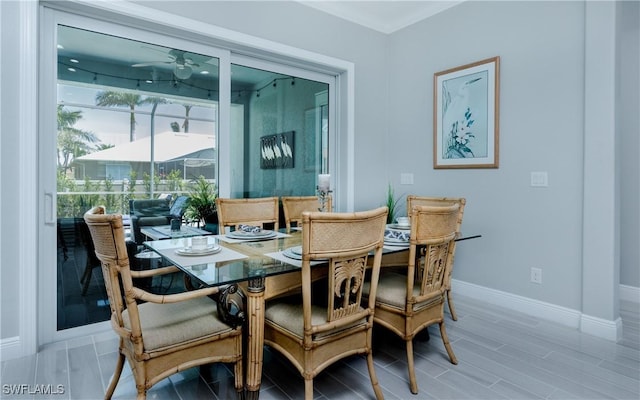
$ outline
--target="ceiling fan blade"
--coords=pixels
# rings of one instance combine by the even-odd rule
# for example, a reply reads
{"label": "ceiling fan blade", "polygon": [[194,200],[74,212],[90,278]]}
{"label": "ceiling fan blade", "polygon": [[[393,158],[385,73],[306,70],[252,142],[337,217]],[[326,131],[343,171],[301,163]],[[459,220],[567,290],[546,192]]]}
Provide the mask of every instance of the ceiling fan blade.
{"label": "ceiling fan blade", "polygon": [[174,62],[172,61],[153,61],[155,62],[139,63],[131,65],[133,67],[143,67],[156,65],[161,64],[170,64]]}
{"label": "ceiling fan blade", "polygon": [[142,48],[154,51],[158,53],[166,56],[174,60],[175,58],[174,54],[171,52],[174,50],[169,50],[169,51],[168,55],[167,52],[165,50],[161,50],[155,47],[154,47],[147,45],[142,45],[141,48]]}

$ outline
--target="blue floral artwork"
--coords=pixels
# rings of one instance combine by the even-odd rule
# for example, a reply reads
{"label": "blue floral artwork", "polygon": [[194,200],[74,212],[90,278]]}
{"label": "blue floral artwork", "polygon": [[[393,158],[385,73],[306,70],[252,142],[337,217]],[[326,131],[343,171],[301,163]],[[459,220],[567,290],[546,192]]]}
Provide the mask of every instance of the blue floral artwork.
{"label": "blue floral artwork", "polygon": [[434,169],[447,168],[498,168],[499,144],[499,56],[483,60],[438,72],[434,74],[433,131],[433,161]]}
{"label": "blue floral artwork", "polygon": [[468,106],[464,114],[464,119],[459,121],[452,123],[449,139],[448,139],[446,152],[444,158],[474,157],[473,151],[468,146],[471,139],[475,137],[472,132],[471,127],[474,121],[471,117],[472,115],[471,110]]}
{"label": "blue floral artwork", "polygon": [[[442,100],[443,120],[443,128],[444,142],[442,159],[475,158],[484,141],[478,143],[473,127],[476,121],[473,116],[472,103],[477,104],[475,108],[485,108],[487,107],[477,103],[475,92],[486,90],[485,76],[465,76],[443,82]],[[486,151],[481,151],[480,157],[486,155]]]}

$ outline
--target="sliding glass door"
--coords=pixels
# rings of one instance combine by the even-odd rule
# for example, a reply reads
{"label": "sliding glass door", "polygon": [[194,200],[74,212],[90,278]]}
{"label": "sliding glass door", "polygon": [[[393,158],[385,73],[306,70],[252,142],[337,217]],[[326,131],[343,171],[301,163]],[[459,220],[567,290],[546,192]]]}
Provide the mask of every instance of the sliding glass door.
{"label": "sliding glass door", "polygon": [[[109,213],[129,214],[131,200],[164,197],[170,200],[187,193],[200,177],[216,185],[216,143],[218,112],[219,59],[214,56],[59,24],[57,28],[57,105],[56,213],[58,255],[57,260],[57,329],[62,330],[110,319],[110,311],[99,263],[92,253],[92,244],[82,217],[91,206],[105,205]],[[138,263],[136,242],[131,238],[131,264]],[[167,282],[158,281],[151,289],[168,291]]]}
{"label": "sliding glass door", "polygon": [[[39,266],[41,343],[106,329],[110,314],[109,303],[103,286],[102,271],[92,254],[91,241],[81,216],[94,205],[105,205],[109,213],[122,213],[126,223],[131,200],[188,197],[197,180],[204,179],[216,188],[218,195],[228,197],[252,197],[315,194],[316,178],[320,172],[329,172],[330,144],[334,137],[331,116],[333,77],[282,64],[236,55],[223,48],[45,9],[41,39],[42,52],[39,154],[39,178],[45,194],[41,202],[45,223],[40,229],[39,255],[45,262]],[[149,291],[180,290],[180,278],[172,281],[150,282]],[[141,249],[132,239],[130,257]]]}

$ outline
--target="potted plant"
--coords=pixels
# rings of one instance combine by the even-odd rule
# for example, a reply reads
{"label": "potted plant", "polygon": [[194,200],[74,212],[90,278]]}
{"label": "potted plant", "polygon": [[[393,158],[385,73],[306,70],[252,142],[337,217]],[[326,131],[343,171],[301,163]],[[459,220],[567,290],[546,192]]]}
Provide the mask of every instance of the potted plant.
{"label": "potted plant", "polygon": [[394,222],[396,213],[396,208],[402,196],[395,199],[394,190],[391,184],[389,182],[388,186],[386,204],[385,204],[388,208],[387,223],[390,224]]}
{"label": "potted plant", "polygon": [[208,181],[201,175],[194,183],[189,190],[189,201],[184,215],[186,219],[197,223],[200,228],[205,228],[208,222],[211,222],[215,214],[216,210],[215,201],[217,196],[215,184]]}

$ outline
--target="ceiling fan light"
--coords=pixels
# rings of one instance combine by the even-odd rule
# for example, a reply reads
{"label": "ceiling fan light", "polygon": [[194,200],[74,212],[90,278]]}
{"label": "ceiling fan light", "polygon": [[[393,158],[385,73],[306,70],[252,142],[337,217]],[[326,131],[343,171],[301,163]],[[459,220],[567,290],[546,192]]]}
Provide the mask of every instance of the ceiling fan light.
{"label": "ceiling fan light", "polygon": [[191,77],[192,73],[192,69],[190,66],[186,65],[181,65],[177,64],[174,71],[174,75],[179,79],[187,79]]}

